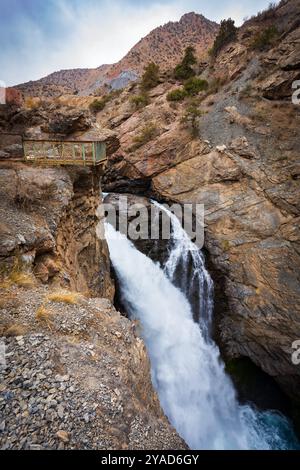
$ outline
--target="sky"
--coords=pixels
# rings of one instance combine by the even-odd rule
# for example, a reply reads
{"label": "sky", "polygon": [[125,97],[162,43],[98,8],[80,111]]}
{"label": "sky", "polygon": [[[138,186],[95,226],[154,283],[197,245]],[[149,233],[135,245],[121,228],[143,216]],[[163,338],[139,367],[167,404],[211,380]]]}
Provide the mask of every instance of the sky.
{"label": "sky", "polygon": [[35,80],[57,70],[82,67],[96,67],[105,63],[113,63],[119,60],[143,37],[156,27],[170,21],[176,21],[185,13],[194,11],[218,22],[222,19],[232,17],[239,26],[245,18],[268,6],[270,0],[121,0],[0,0],[0,81],[9,86],[31,80]]}

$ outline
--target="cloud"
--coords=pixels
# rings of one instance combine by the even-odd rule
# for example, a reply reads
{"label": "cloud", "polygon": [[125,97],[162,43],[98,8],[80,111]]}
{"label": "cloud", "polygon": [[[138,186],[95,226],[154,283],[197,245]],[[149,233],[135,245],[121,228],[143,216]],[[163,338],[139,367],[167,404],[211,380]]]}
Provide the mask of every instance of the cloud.
{"label": "cloud", "polygon": [[80,67],[96,67],[104,63],[112,63],[122,58],[136,42],[146,35],[154,28],[170,20],[178,20],[185,10],[174,4],[151,4],[141,7],[128,4],[124,5],[119,2],[89,2],[72,5],[67,0],[55,2],[56,14],[64,26],[63,30],[54,31],[50,35],[45,34],[43,24],[39,25],[26,15],[18,21],[19,44],[8,54],[0,59],[0,69],[4,75],[0,78],[9,84],[13,84],[32,79],[36,79],[46,75],[56,70]]}
{"label": "cloud", "polygon": [[78,56],[81,57],[81,62],[83,66],[98,66],[103,63],[111,63],[121,59],[136,42],[142,37],[149,33],[153,28],[170,20],[174,20],[179,19],[184,10],[177,7],[177,5],[152,4],[142,8],[130,5],[125,6],[118,2],[105,2],[100,8],[96,5],[91,5],[89,9],[71,10],[64,1],[62,4],[63,11],[67,13],[68,20],[72,25],[73,34],[71,36],[71,43],[64,50],[62,54],[64,59],[66,54],[68,63],[78,62]]}
{"label": "cloud", "polygon": [[134,44],[156,27],[170,21],[178,20],[184,13],[194,10],[218,21],[223,18],[231,16],[240,24],[245,15],[253,13],[268,4],[268,0],[240,0],[237,6],[237,1],[197,0],[124,0],[50,0],[46,2],[39,0],[6,0],[7,10],[0,20],[0,38],[2,46],[0,58],[0,79],[10,85],[40,78],[56,70],[81,67],[96,67],[104,63],[113,63],[122,58]]}

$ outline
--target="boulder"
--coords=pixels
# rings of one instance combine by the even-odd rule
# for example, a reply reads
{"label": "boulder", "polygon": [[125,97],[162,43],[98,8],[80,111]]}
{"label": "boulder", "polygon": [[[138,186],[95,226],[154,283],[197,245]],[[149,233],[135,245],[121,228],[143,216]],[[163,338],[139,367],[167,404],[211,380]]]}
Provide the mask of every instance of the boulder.
{"label": "boulder", "polygon": [[92,127],[92,121],[90,113],[86,110],[71,109],[73,110],[57,111],[51,118],[48,125],[44,125],[42,129],[46,132],[64,135],[69,135],[76,132],[81,131],[85,131]]}

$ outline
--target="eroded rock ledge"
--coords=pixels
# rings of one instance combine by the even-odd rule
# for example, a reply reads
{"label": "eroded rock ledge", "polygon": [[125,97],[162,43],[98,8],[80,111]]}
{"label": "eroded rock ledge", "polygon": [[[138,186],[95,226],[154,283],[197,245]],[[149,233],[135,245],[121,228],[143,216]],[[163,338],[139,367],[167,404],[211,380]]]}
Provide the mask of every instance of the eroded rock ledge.
{"label": "eroded rock ledge", "polygon": [[98,169],[86,168],[79,169],[70,167],[50,168],[35,168],[10,162],[0,166],[0,230],[1,234],[0,251],[0,263],[2,271],[8,271],[14,268],[32,270],[37,278],[44,283],[50,283],[94,295],[112,298],[114,289],[110,276],[110,263],[106,242],[98,239],[95,230],[98,221],[96,212],[100,199],[100,175]]}

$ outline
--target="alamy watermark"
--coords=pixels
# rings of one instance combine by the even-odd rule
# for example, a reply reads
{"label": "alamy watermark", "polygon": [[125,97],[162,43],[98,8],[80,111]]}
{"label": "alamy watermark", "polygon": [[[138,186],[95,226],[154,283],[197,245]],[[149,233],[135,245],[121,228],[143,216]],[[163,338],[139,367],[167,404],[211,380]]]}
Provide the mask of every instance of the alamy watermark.
{"label": "alamy watermark", "polygon": [[292,344],[292,349],[294,350],[291,356],[292,363],[295,365],[300,365],[300,340],[295,340]]}
{"label": "alamy watermark", "polygon": [[292,103],[295,105],[300,105],[300,80],[297,80],[292,83],[292,89],[295,90],[292,94]]}
{"label": "alamy watermark", "polygon": [[[116,231],[120,232],[132,240],[165,240],[181,238],[187,236],[191,242],[190,249],[197,249],[202,248],[204,244],[204,204],[184,204],[160,205],[153,203],[149,205],[141,203],[130,204],[126,194],[119,197],[117,203],[104,202],[98,209],[98,215],[101,220],[104,220],[112,225]],[[99,224],[97,232],[99,238],[104,240],[107,236],[104,229],[103,224]],[[180,224],[183,227],[184,231],[178,229]],[[112,233],[108,236],[113,237]]]}

